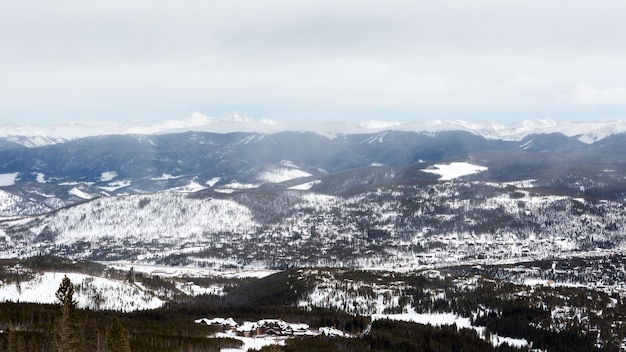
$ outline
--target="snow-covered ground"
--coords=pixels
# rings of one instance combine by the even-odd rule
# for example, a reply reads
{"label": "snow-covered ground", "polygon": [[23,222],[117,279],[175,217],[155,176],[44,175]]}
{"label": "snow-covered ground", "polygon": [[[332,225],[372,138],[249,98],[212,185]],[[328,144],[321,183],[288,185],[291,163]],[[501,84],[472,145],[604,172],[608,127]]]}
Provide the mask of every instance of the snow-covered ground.
{"label": "snow-covered ground", "polygon": [[80,308],[85,308],[101,310],[130,311],[152,309],[162,306],[164,302],[153,294],[143,289],[138,285],[125,281],[121,281],[77,273],[46,272],[37,274],[30,280],[18,283],[0,284],[0,301],[39,303],[50,304],[58,303],[55,294],[64,276],[68,277],[75,287],[75,298]]}
{"label": "snow-covered ground", "polygon": [[426,169],[423,169],[422,171],[435,174],[440,175],[440,180],[445,181],[452,180],[460,177],[478,173],[486,170],[489,168],[482,166],[476,165],[464,162],[453,162],[449,164],[436,164]]}
{"label": "snow-covered ground", "polygon": [[187,185],[173,188],[168,191],[183,193],[191,193],[206,189],[207,188],[203,186],[196,182],[192,181]]}
{"label": "snow-covered ground", "polygon": [[245,183],[241,183],[237,181],[233,181],[221,187],[224,189],[251,189],[256,188],[260,185]]}
{"label": "snow-covered ground", "polygon": [[417,313],[412,310],[407,313],[395,314],[376,314],[372,315],[372,321],[383,319],[393,320],[397,321],[414,322],[419,324],[437,326],[443,326],[456,324],[457,328],[469,328],[472,326],[469,318],[460,317],[452,313]]}
{"label": "snow-covered ground", "polygon": [[112,180],[118,176],[117,172],[113,171],[106,171],[108,172],[103,172],[101,175],[100,181],[105,182],[111,181]]}
{"label": "snow-covered ground", "polygon": [[94,197],[84,192],[78,188],[72,188],[72,189],[68,191],[68,193],[82,199],[89,200],[93,198]]}
{"label": "snow-covered ground", "polygon": [[112,192],[121,188],[127,187],[131,185],[133,181],[129,180],[121,180],[117,181],[108,183],[108,186],[100,186],[99,188],[109,192]]}
{"label": "snow-covered ground", "polygon": [[102,262],[102,264],[118,270],[127,271],[131,270],[147,274],[157,274],[162,277],[189,277],[187,278],[200,277],[247,278],[262,278],[277,273],[279,270],[270,270],[265,268],[250,266],[240,269],[226,269],[219,266],[216,268],[205,268],[190,266],[175,266],[177,267],[158,265],[123,262]]}
{"label": "snow-covered ground", "polygon": [[151,178],[151,180],[156,181],[162,181],[174,179],[180,178],[182,176],[176,176],[164,173],[165,174],[161,174],[163,175],[159,177],[155,177]]}
{"label": "snow-covered ground", "polygon": [[309,190],[316,184],[318,184],[322,182],[319,180],[316,180],[312,181],[293,186],[288,189],[297,190]]}
{"label": "snow-covered ground", "polygon": [[0,174],[0,187],[9,186],[11,186],[15,184],[15,182],[19,175],[19,173],[15,172],[17,173],[10,173]]}
{"label": "snow-covered ground", "polygon": [[[210,200],[190,199],[184,194],[176,193],[159,193],[161,194],[120,197],[105,197],[73,207],[60,210],[55,217],[43,217],[42,227],[34,231],[40,231],[46,226],[60,234],[56,243],[74,242],[79,239],[95,241],[113,237],[120,239],[133,239],[139,241],[149,242],[153,239],[168,242],[168,238],[173,242],[189,241],[194,238],[202,238],[207,233],[214,233],[222,231],[239,231],[246,232],[257,225],[247,208],[231,200],[208,199]],[[165,228],[176,229],[176,233],[162,233]]]}
{"label": "snow-covered ground", "polygon": [[[235,321],[231,318],[226,319],[222,318],[204,318],[195,320],[195,323],[225,327],[225,332],[216,333],[210,337],[217,338],[232,338],[240,341],[244,344],[239,348],[222,349],[221,352],[245,352],[251,350],[257,350],[270,345],[284,345],[287,339],[296,337],[300,338],[317,336],[321,335],[347,337],[355,337],[348,333],[337,329],[333,327],[321,327],[318,329],[311,329],[308,324],[296,323],[289,323],[279,319],[263,319],[255,322],[245,321],[240,324]],[[270,329],[276,332],[278,330],[277,334],[273,333],[265,333],[263,329]],[[241,335],[246,335],[252,337],[245,337]]]}
{"label": "snow-covered ground", "polygon": [[221,177],[215,177],[205,182],[205,184],[209,186],[209,187],[213,187],[216,184],[221,180]]}
{"label": "snow-covered ground", "polygon": [[[372,315],[372,321],[380,319],[386,319],[399,321],[412,322],[420,324],[436,326],[446,326],[455,325],[459,329],[466,328],[475,330],[480,338],[486,339],[484,327],[478,327],[472,325],[469,318],[460,317],[451,313],[429,313],[425,314],[421,313],[417,313],[410,309],[408,313],[398,314],[380,314]],[[489,341],[496,347],[505,343],[511,346],[518,347],[524,347],[529,345],[528,341],[524,339],[519,339],[499,336],[491,333]]]}
{"label": "snow-covered ground", "polygon": [[298,178],[311,176],[311,174],[307,172],[297,169],[282,168],[278,168],[273,170],[260,173],[257,177],[260,181],[270,183],[278,183]]}
{"label": "snow-covered ground", "polygon": [[287,338],[285,337],[270,336],[258,337],[248,337],[236,336],[235,334],[223,333],[218,333],[213,337],[221,338],[231,338],[236,339],[243,342],[242,348],[233,348],[221,349],[221,352],[246,352],[250,350],[259,350],[265,346],[274,345],[279,345],[284,346]]}
{"label": "snow-covered ground", "polygon": [[0,190],[0,219],[5,218],[15,218],[15,214],[25,215],[29,215],[41,213],[49,211],[49,208],[39,202],[34,202],[17,195],[16,195]]}

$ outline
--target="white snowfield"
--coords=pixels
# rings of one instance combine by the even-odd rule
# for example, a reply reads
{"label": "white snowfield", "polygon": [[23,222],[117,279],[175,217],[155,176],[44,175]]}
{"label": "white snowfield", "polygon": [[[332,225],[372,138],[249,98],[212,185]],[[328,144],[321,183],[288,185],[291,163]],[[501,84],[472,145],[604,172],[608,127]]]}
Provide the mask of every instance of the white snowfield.
{"label": "white snowfield", "polygon": [[453,162],[449,164],[436,164],[428,168],[422,170],[422,171],[435,174],[440,175],[440,180],[447,181],[459,178],[465,176],[474,174],[485,171],[489,168],[485,167],[464,162]]}
{"label": "white snowfield", "polygon": [[257,178],[261,181],[269,183],[278,183],[298,178],[307,177],[312,175],[307,172],[298,169],[278,168],[271,171],[266,171],[259,174]]}
{"label": "white snowfield", "polygon": [[19,173],[15,172],[17,173],[12,173],[0,174],[0,187],[9,186],[10,186],[14,185],[19,175]]}
{"label": "white snowfield", "polygon": [[[484,340],[486,339],[484,327],[472,326],[469,318],[460,317],[451,313],[417,313],[411,309],[409,312],[401,314],[378,314],[372,315],[372,321],[380,319],[386,319],[399,321],[412,322],[425,325],[440,326],[448,326],[455,325],[459,329],[466,328],[475,330],[480,338]],[[505,343],[514,347],[525,347],[529,345],[528,341],[524,339],[519,339],[507,337],[502,337],[495,334],[491,334],[489,342],[496,347]]]}
{"label": "white snowfield", "polygon": [[0,302],[21,302],[51,304],[58,303],[55,294],[64,276],[68,277],[75,287],[75,297],[79,308],[87,308],[97,310],[110,310],[126,312],[160,308],[165,303],[153,294],[143,289],[140,285],[132,284],[126,281],[119,281],[77,273],[45,272],[34,275],[34,279],[16,284],[0,284]]}

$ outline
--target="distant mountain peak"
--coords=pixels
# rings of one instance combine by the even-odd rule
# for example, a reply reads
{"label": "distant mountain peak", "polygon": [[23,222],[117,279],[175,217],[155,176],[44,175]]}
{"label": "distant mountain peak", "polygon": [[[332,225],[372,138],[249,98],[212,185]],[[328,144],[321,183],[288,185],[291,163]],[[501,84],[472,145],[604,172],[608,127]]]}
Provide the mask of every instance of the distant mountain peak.
{"label": "distant mountain peak", "polygon": [[377,120],[367,120],[359,122],[326,122],[318,123],[285,121],[279,122],[265,118],[258,120],[244,114],[235,111],[218,117],[209,116],[199,112],[195,112],[185,118],[178,120],[168,120],[154,123],[134,121],[124,123],[88,121],[59,123],[47,126],[32,126],[24,124],[12,124],[0,127],[0,138],[29,147],[53,144],[77,138],[103,135],[126,134],[138,134],[149,135],[186,132],[190,131],[220,133],[244,132],[265,133],[275,133],[289,131],[311,132],[331,138],[343,135],[366,133],[375,133],[390,130],[410,132],[430,133],[446,131],[463,131],[478,135],[488,139],[512,141],[520,141],[529,134],[538,134],[561,133],[568,137],[576,137],[579,141],[589,144],[611,135],[626,132],[626,121],[614,120],[584,121],[558,121],[546,119],[529,119],[507,125],[503,125],[487,121],[471,122],[460,120],[433,120],[406,122]]}
{"label": "distant mountain peak", "polygon": [[367,129],[393,129],[393,128],[401,125],[401,123],[397,121],[387,121],[369,120],[365,120],[367,121],[363,121],[359,122],[359,126],[360,126]]}
{"label": "distant mountain peak", "polygon": [[251,117],[241,114],[237,112],[234,111],[217,119],[220,121],[237,122],[254,122],[255,120]]}

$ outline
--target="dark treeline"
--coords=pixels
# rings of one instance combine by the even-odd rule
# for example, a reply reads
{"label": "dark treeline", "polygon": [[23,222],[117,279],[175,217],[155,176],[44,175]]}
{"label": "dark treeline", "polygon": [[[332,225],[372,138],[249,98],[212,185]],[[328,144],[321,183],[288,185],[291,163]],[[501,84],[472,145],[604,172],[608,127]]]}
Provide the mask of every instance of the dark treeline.
{"label": "dark treeline", "polygon": [[[492,334],[526,340],[535,349],[547,351],[618,351],[626,333],[626,300],[618,295],[586,288],[517,285],[500,280],[477,276],[457,276],[433,270],[432,275],[320,268],[313,270],[288,270],[260,279],[245,279],[237,286],[230,287],[226,296],[203,295],[168,304],[160,309],[125,313],[75,309],[75,317],[63,312],[59,305],[15,303],[0,303],[0,351],[57,351],[51,341],[57,339],[64,314],[75,320],[77,351],[107,352],[112,351],[218,351],[222,348],[238,347],[242,344],[235,339],[206,338],[217,329],[194,323],[199,318],[231,317],[239,322],[276,318],[291,322],[305,323],[313,327],[331,326],[361,337],[355,338],[320,337],[289,340],[284,347],[272,346],[279,351],[509,351],[514,349],[508,345],[493,346],[473,330],[458,329],[454,326],[437,328],[418,324],[378,320],[372,323],[369,318],[331,309],[310,307],[304,309],[297,307],[298,301],[317,284],[322,275],[333,276],[335,280],[386,285],[401,281],[404,286],[397,314],[408,305],[419,313],[451,312],[463,317],[469,317],[473,326],[485,327],[486,340]],[[376,297],[371,287],[364,285],[353,291],[363,297]],[[116,349],[111,346],[127,346],[129,349]]]}
{"label": "dark treeline", "polygon": [[[118,316],[132,351],[136,352],[183,351],[218,351],[222,348],[239,347],[241,342],[231,339],[207,339],[206,336],[212,332],[208,327],[194,323],[194,317],[175,311],[169,312],[165,311],[145,312],[133,314],[122,314],[114,312],[97,312],[85,310],[77,310],[79,351],[109,352],[113,350],[108,347],[107,339],[111,332],[113,323]],[[47,352],[56,350],[52,343],[60,314],[58,305],[52,305],[15,303],[0,303],[0,351],[15,352],[20,351]]]}
{"label": "dark treeline", "polygon": [[390,352],[426,351],[431,352],[463,351],[468,352],[485,352],[496,351],[500,352],[513,351],[528,351],[528,348],[518,349],[505,344],[495,347],[490,343],[480,338],[474,330],[465,329],[457,330],[456,326],[442,327],[435,327],[413,323],[384,320],[378,320],[373,323],[369,334],[359,338],[344,338],[320,336],[313,338],[287,340],[285,347],[271,346],[263,348],[261,352],[332,352],[336,351],[349,352],[371,351]]}

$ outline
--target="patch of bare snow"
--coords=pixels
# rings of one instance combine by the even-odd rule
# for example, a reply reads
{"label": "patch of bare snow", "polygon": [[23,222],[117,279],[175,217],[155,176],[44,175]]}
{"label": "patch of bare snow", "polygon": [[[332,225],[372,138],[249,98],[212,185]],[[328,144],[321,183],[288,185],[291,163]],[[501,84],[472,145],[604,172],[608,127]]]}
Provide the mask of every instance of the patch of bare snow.
{"label": "patch of bare snow", "polygon": [[150,179],[153,181],[163,181],[172,179],[176,179],[181,177],[183,176],[174,176],[169,174],[165,174],[165,172],[163,175],[159,177],[154,177]]}
{"label": "patch of bare snow", "polygon": [[75,287],[75,298],[80,308],[123,311],[130,311],[160,308],[164,302],[151,294],[130,283],[77,273],[44,272],[36,275],[30,280],[21,282],[17,284],[0,285],[0,301],[52,304],[57,302],[55,294],[64,276],[68,277]]}
{"label": "patch of bare snow", "polygon": [[207,188],[203,186],[196,182],[192,181],[188,184],[189,185],[173,188],[169,190],[173,192],[184,193],[191,193],[206,189]]}
{"label": "patch of bare snow", "polygon": [[215,177],[205,182],[205,184],[209,186],[209,187],[213,187],[216,184],[221,180],[221,177]]}
{"label": "patch of bare snow", "polygon": [[239,340],[243,342],[242,348],[231,348],[221,349],[221,352],[246,352],[250,350],[259,350],[264,347],[272,345],[278,345],[285,346],[286,337],[269,336],[261,337],[246,337],[238,336],[233,333],[218,333],[213,336],[219,338],[231,338]]}
{"label": "patch of bare snow", "polygon": [[10,186],[14,185],[19,175],[19,173],[15,172],[16,173],[12,173],[0,174],[0,187],[6,186]]}
{"label": "patch of bare snow", "polygon": [[229,194],[234,192],[234,190],[232,189],[225,189],[217,188],[219,189],[214,189],[214,191],[218,193]]}
{"label": "patch of bare snow", "polygon": [[[378,314],[372,315],[372,321],[380,319],[386,319],[399,321],[412,322],[425,325],[440,326],[449,326],[455,324],[460,329],[465,328],[475,330],[480,338],[485,340],[485,327],[473,326],[469,318],[460,317],[452,313],[416,313],[413,309],[409,309],[409,313],[397,314]],[[518,347],[525,347],[529,345],[528,340],[508,337],[503,337],[496,334],[491,334],[489,342],[494,346],[497,347],[505,343],[511,346]]]}
{"label": "patch of bare snow", "polygon": [[522,180],[518,181],[506,182],[504,184],[513,186],[519,188],[534,188],[537,180],[535,179],[531,179],[527,180]]}
{"label": "patch of bare snow", "polygon": [[[219,264],[212,267],[188,266],[171,266],[142,263],[118,262],[100,262],[102,264],[115,269],[126,271],[131,270],[151,275],[158,275],[164,277],[188,277],[193,278],[198,277],[202,278],[211,277],[234,278],[262,278],[280,272],[277,270],[273,270],[256,267],[247,266],[243,268],[236,269]],[[219,263],[220,261],[231,266],[237,262],[227,259],[215,258],[214,262]],[[195,256],[190,258],[196,260]]]}
{"label": "patch of bare snow", "polygon": [[120,181],[112,182],[107,185],[109,186],[102,186],[98,187],[109,192],[112,192],[118,189],[119,189],[130,186],[132,181],[128,180],[122,180]]}
{"label": "patch of bare snow", "polygon": [[469,318],[460,317],[452,313],[417,313],[413,311],[408,313],[396,314],[376,314],[372,315],[372,320],[386,319],[398,321],[413,322],[420,324],[436,326],[443,326],[456,324],[458,328],[471,328],[471,323]]}
{"label": "patch of bare snow", "polygon": [[309,190],[315,185],[321,183],[321,181],[319,180],[315,180],[313,181],[307,182],[305,183],[290,187],[289,189],[296,190]]}
{"label": "patch of bare snow", "polygon": [[272,183],[278,183],[298,178],[311,176],[311,174],[307,172],[298,169],[278,168],[277,169],[260,173],[257,177],[260,181]]}
{"label": "patch of bare snow", "polygon": [[485,171],[489,168],[486,167],[472,164],[465,162],[453,162],[449,164],[437,164],[430,167],[421,171],[435,174],[440,175],[440,180],[445,181],[452,180],[461,177]]}
{"label": "patch of bare snow", "polygon": [[82,199],[89,200],[93,198],[92,196],[84,192],[77,188],[72,188],[68,193]]}
{"label": "patch of bare snow", "polygon": [[101,174],[100,181],[105,182],[111,181],[112,180],[119,175],[114,171],[106,171],[108,172],[104,172]]}
{"label": "patch of bare snow", "polygon": [[256,188],[259,186],[255,184],[250,184],[242,183],[235,181],[233,181],[223,186],[222,188],[227,189],[251,189]]}

